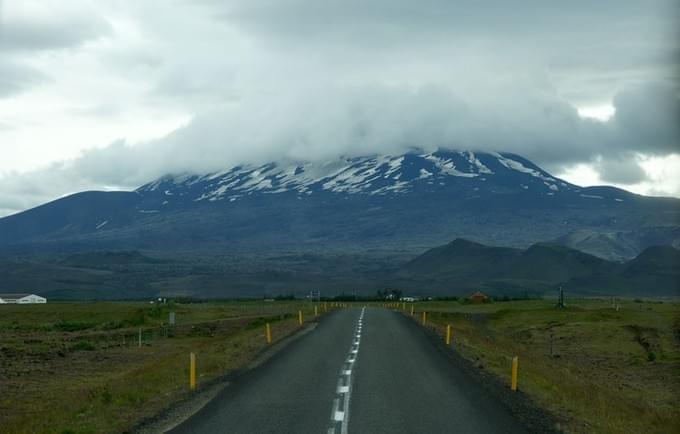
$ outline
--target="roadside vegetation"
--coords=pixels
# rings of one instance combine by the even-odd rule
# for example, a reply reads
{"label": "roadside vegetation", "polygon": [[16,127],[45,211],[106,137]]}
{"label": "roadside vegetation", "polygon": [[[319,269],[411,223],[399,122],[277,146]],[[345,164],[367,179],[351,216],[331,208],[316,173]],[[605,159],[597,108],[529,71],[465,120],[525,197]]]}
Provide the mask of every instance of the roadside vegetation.
{"label": "roadside vegetation", "polygon": [[[26,306],[2,306],[0,317],[0,425],[2,433],[83,433],[122,432],[188,396],[189,352],[197,353],[198,386],[246,366],[265,346],[264,323],[271,322],[274,342],[298,329],[297,310],[303,309],[306,321],[314,316],[313,304],[293,300],[192,303],[155,304],[135,302],[60,303]],[[648,300],[568,299],[566,308],[556,308],[554,300],[511,300],[472,304],[463,299],[409,303],[388,302],[409,316],[412,304],[419,323],[423,311],[428,312],[427,324],[443,337],[447,323],[452,325],[454,349],[478,368],[496,376],[509,387],[512,356],[519,355],[519,390],[559,417],[561,430],[572,433],[664,433],[680,431],[680,303]],[[169,312],[175,312],[176,326],[168,326]],[[356,304],[382,306],[383,302],[365,301]]]}
{"label": "roadside vegetation", "polygon": [[[264,323],[271,323],[274,342],[299,328],[297,314],[301,308],[307,321],[314,316],[313,304],[290,300],[286,301],[251,301],[196,303],[101,302],[95,303],[52,303],[44,305],[5,305],[0,307],[0,431],[4,434],[33,432],[62,434],[120,432],[128,430],[142,419],[155,414],[188,396],[189,352],[195,352],[197,360],[198,386],[246,366],[266,345]],[[168,326],[169,314],[175,312],[176,326]],[[140,329],[142,339],[139,347]]]}
{"label": "roadside vegetation", "polygon": [[[572,433],[659,433],[680,432],[680,304],[675,302],[597,299],[568,300],[566,308],[557,308],[554,301],[532,300],[468,304],[467,300],[422,302],[415,305],[416,320],[421,321],[420,312],[428,311],[428,327],[432,327],[443,337],[447,323],[453,325],[453,346],[464,357],[472,361],[477,368],[493,373],[510,386],[511,356],[519,355],[519,389],[562,419],[559,429]],[[406,313],[410,315],[410,305],[406,303]]]}

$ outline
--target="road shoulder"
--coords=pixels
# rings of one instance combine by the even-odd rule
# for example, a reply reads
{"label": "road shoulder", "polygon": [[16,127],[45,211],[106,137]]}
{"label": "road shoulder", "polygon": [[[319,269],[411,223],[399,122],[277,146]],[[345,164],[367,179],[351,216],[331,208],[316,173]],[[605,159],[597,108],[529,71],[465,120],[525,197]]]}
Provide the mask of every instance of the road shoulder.
{"label": "road shoulder", "polygon": [[437,334],[436,328],[430,326],[424,327],[418,324],[416,320],[402,313],[403,320],[409,322],[423,333],[441,354],[445,356],[449,362],[471,379],[477,383],[507,407],[514,417],[532,433],[558,434],[563,432],[558,428],[564,424],[564,420],[542,407],[526,394],[519,390],[513,392],[508,387],[499,377],[477,365],[471,360],[465,358],[451,346],[447,346],[441,336]]}
{"label": "road shoulder", "polygon": [[257,368],[277,354],[293,342],[315,329],[318,324],[318,320],[314,320],[303,327],[295,330],[269,347],[263,349],[244,367],[209,381],[199,387],[197,391],[191,393],[187,391],[179,400],[158,414],[142,420],[128,432],[136,434],[156,434],[168,432],[181,424],[203,408],[221,392],[240,377]]}

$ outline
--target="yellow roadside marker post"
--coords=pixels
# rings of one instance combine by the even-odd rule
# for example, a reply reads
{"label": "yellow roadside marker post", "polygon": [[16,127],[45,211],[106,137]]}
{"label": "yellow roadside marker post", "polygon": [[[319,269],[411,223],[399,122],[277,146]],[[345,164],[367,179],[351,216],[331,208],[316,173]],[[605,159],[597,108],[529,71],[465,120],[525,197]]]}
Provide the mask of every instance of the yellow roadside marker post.
{"label": "yellow roadside marker post", "polygon": [[512,360],[512,369],[511,386],[511,390],[515,391],[517,390],[518,380],[518,356],[514,356]]}
{"label": "yellow roadside marker post", "polygon": [[318,307],[316,304],[314,307],[314,313],[315,317],[318,316]]}
{"label": "yellow roadside marker post", "polygon": [[426,324],[427,318],[427,314],[424,310],[422,313],[422,325],[425,326]]}
{"label": "yellow roadside marker post", "polygon": [[302,310],[299,310],[298,313],[298,317],[299,325],[303,325],[303,315]]}
{"label": "yellow roadside marker post", "polygon": [[266,340],[268,344],[271,344],[272,342],[271,328],[269,323],[266,323],[265,329],[266,335]]}
{"label": "yellow roadside marker post", "polygon": [[194,352],[190,353],[190,377],[189,382],[190,388],[191,390],[195,390],[196,386],[196,360]]}
{"label": "yellow roadside marker post", "polygon": [[406,309],[406,307],[405,302],[402,302],[402,310],[405,311]]}
{"label": "yellow roadside marker post", "polygon": [[446,328],[446,345],[449,346],[451,342],[451,334],[452,328],[451,324],[448,324]]}
{"label": "yellow roadside marker post", "polygon": [[411,308],[411,316],[414,316],[414,306],[412,303]]}

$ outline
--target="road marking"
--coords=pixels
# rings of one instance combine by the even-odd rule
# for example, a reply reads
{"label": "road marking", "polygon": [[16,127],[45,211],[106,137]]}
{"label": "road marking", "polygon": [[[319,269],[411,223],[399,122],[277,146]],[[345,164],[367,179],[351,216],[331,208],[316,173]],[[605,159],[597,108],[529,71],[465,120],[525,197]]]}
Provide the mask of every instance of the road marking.
{"label": "road marking", "polygon": [[344,412],[340,411],[339,408],[340,402],[338,398],[335,398],[334,401],[333,408],[332,419],[337,422],[341,422],[344,418]]}
{"label": "road marking", "polygon": [[358,356],[360,345],[363,318],[366,308],[364,305],[357,321],[355,337],[353,337],[348,356],[343,365],[338,381],[336,396],[333,401],[333,406],[331,414],[331,424],[327,432],[329,434],[347,434],[348,432],[350,401],[352,385],[352,378],[353,368]]}

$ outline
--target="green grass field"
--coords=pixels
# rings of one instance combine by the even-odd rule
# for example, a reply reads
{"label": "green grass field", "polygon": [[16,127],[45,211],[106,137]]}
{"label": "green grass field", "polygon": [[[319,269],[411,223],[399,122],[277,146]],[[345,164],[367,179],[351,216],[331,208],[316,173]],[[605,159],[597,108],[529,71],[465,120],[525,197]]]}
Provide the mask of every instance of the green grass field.
{"label": "green grass field", "polygon": [[[540,300],[489,303],[473,305],[456,302],[433,302],[417,303],[415,307],[417,320],[421,320],[420,312],[428,311],[428,326],[434,327],[443,337],[447,323],[453,326],[453,344],[460,354],[475,363],[478,368],[490,371],[505,381],[509,387],[512,355],[519,356],[519,388],[541,405],[551,410],[564,421],[559,428],[572,433],[659,433],[680,432],[680,303],[619,300],[620,310],[611,307],[611,300],[599,299],[570,300],[566,309],[556,309],[554,301]],[[407,304],[406,313],[411,314]]]}
{"label": "green grass field", "polygon": [[[308,303],[286,301],[221,302],[157,306],[149,303],[118,302],[102,303],[54,303],[43,305],[0,305],[0,432],[5,433],[92,433],[125,431],[142,419],[155,414],[188,395],[189,352],[197,354],[198,387],[208,381],[245,366],[265,347],[264,323],[271,322],[275,341],[293,332],[298,326],[297,311],[303,309],[306,319],[313,317],[313,306]],[[167,326],[168,314],[171,309],[175,312],[177,325],[172,329]],[[142,332],[142,346],[138,341],[140,328]]]}

